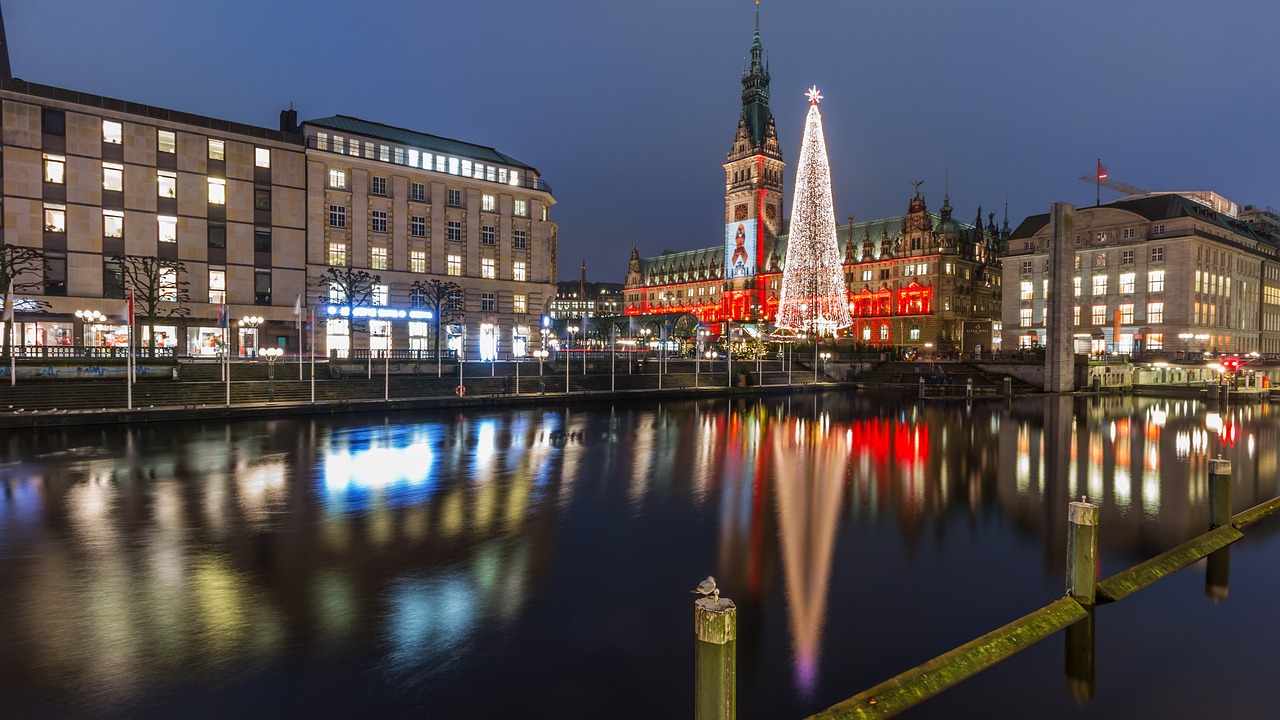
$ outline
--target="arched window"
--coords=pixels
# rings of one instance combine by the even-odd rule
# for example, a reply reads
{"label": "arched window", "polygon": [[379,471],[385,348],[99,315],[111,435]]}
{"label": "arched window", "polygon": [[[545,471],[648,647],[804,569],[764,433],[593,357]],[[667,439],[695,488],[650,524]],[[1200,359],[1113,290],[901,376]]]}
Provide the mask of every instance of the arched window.
{"label": "arched window", "polygon": [[920,340],[920,327],[916,324],[912,324],[909,329],[909,340]]}
{"label": "arched window", "polygon": [[880,340],[883,342],[887,342],[889,339],[889,325],[881,325],[880,330]]}
{"label": "arched window", "polygon": [[871,337],[871,328],[868,326],[864,326],[862,332],[862,341],[870,341]]}

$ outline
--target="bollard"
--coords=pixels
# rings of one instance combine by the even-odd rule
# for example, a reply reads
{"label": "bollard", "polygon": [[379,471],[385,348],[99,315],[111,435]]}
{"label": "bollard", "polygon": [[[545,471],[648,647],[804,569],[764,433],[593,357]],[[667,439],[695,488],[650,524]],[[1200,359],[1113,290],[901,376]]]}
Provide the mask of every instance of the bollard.
{"label": "bollard", "polygon": [[1091,606],[1095,603],[1097,555],[1097,538],[1098,506],[1088,503],[1086,498],[1082,497],[1081,501],[1070,503],[1067,550],[1067,593],[1082,605]]}
{"label": "bollard", "polygon": [[736,607],[731,599],[717,597],[703,597],[695,601],[695,720],[736,720]]}
{"label": "bollard", "polygon": [[1231,524],[1231,461],[1222,459],[1220,455],[1218,458],[1209,460],[1210,507],[1210,527],[1214,528]]}
{"label": "bollard", "polygon": [[922,376],[919,379],[919,387],[918,398],[925,398],[925,380]]}

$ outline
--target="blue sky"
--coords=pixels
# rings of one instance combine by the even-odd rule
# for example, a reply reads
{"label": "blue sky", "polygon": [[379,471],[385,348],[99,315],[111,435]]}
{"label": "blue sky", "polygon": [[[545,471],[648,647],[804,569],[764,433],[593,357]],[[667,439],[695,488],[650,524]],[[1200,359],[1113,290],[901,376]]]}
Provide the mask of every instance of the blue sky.
{"label": "blue sky", "polygon": [[[741,108],[739,79],[754,27],[752,0],[652,0],[633,3],[601,0],[321,1],[2,0],[14,74],[27,80],[254,124],[275,127],[279,110],[292,102],[304,119],[342,113],[489,145],[539,168],[557,196],[561,278],[574,278],[584,257],[590,279],[621,281],[632,244],[645,254],[718,245],[723,235],[723,164]],[[950,172],[952,203],[960,220],[972,220],[979,206],[1001,212],[1007,194],[1011,224],[1058,201],[1093,204],[1094,187],[1078,180],[1100,157],[1114,179],[1153,190],[1211,189],[1243,204],[1280,205],[1273,29],[1280,26],[1280,4],[1230,0],[1214,3],[1082,0],[1068,5],[1009,0],[963,3],[946,0],[761,0],[762,40],[772,65],[772,104],[787,162],[797,158],[809,84],[821,88],[837,216],[869,219],[902,213],[917,179],[932,209],[940,206],[945,173]],[[788,167],[787,203],[794,176]]]}

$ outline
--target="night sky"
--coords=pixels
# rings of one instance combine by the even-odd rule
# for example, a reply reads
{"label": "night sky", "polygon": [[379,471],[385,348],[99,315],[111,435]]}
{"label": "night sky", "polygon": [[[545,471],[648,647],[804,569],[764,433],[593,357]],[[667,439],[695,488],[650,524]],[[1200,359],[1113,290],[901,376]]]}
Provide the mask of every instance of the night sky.
{"label": "night sky", "polygon": [[[539,169],[556,192],[561,278],[576,278],[584,256],[591,280],[621,281],[632,244],[645,255],[717,245],[723,240],[723,164],[740,111],[740,76],[753,34],[752,0],[546,0],[366,1],[2,0],[14,74],[26,80],[268,127],[291,101],[304,119],[342,113],[495,147]],[[913,180],[921,180],[930,209],[938,209],[948,168],[956,217],[971,222],[979,206],[1002,213],[1007,194],[1011,224],[1058,201],[1093,204],[1094,186],[1079,180],[1100,156],[1113,179],[1153,190],[1212,189],[1242,204],[1280,205],[1274,31],[1280,24],[1280,3],[1084,0],[1068,4],[1002,0],[964,3],[951,0],[762,0],[762,41],[772,65],[772,102],[787,167],[788,214],[809,84],[821,89],[838,218],[874,219],[905,212]]]}

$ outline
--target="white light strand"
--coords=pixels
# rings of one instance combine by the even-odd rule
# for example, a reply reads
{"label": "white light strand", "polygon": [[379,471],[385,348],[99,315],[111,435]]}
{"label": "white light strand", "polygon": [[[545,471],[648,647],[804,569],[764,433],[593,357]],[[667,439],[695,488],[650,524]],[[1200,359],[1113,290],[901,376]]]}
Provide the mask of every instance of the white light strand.
{"label": "white light strand", "polygon": [[789,238],[785,262],[780,303],[776,321],[777,326],[799,332],[830,336],[840,329],[852,325],[837,239],[831,184],[831,176],[820,113],[815,102],[809,108],[794,189]]}

